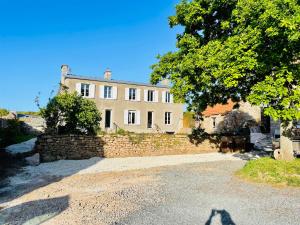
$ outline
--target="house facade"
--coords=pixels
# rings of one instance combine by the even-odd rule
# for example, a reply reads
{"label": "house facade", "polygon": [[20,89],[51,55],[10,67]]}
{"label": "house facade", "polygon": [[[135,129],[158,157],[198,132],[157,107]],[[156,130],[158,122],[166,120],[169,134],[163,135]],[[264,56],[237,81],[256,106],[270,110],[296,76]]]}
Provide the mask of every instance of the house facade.
{"label": "house facade", "polygon": [[88,77],[71,74],[69,66],[63,65],[61,68],[61,83],[68,88],[69,92],[77,92],[84,97],[94,101],[102,115],[102,120],[100,124],[101,129],[108,132],[114,132],[118,129],[123,129],[127,131],[141,133],[152,133],[156,132],[167,133],[178,133],[182,128],[183,113],[184,105],[179,103],[174,103],[172,94],[170,92],[170,88],[166,82],[160,85],[154,85],[143,83],[115,80],[111,79],[111,70],[106,70],[103,78],[97,77]]}

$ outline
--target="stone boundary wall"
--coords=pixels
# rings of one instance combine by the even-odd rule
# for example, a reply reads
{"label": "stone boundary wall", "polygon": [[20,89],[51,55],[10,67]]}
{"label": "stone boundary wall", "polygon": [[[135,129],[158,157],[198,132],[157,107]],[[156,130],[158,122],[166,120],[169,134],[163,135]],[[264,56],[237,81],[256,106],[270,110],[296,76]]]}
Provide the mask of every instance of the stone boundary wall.
{"label": "stone boundary wall", "polygon": [[220,147],[216,144],[206,140],[197,145],[191,143],[190,139],[185,135],[150,134],[112,135],[95,136],[69,135],[40,135],[36,143],[36,150],[40,153],[41,161],[45,162],[63,159],[85,159],[93,157],[105,157],[109,158],[120,157],[131,157],[154,156],[166,155],[187,154],[193,154],[213,152],[218,152]]}

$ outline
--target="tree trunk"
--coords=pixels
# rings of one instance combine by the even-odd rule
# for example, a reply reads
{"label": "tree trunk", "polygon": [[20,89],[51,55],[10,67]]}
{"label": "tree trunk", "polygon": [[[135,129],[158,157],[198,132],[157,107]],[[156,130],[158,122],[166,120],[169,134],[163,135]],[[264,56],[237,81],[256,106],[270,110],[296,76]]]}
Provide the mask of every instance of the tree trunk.
{"label": "tree trunk", "polygon": [[[281,135],[280,136],[280,150],[279,154],[278,159],[285,160],[292,160],[294,159],[293,146],[292,140],[290,138],[283,135],[284,128],[281,123],[280,131]],[[291,122],[286,129],[288,129],[292,127],[292,122]]]}

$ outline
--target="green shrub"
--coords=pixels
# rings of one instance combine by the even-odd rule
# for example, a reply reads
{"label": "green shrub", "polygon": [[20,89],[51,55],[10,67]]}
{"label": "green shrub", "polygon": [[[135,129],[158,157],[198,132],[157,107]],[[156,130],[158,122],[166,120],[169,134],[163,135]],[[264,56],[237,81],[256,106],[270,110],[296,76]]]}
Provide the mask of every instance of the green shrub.
{"label": "green shrub", "polygon": [[127,133],[129,132],[121,128],[117,130],[116,134],[123,135],[129,134]]}
{"label": "green shrub", "polygon": [[26,111],[17,111],[18,114],[30,115],[35,116],[39,116],[40,114],[40,112]]}
{"label": "green shrub", "polygon": [[9,111],[5,109],[1,108],[0,109],[0,117],[7,116],[9,113]]}
{"label": "green shrub", "polygon": [[133,144],[140,144],[145,138],[145,134],[141,133],[142,134],[128,134],[129,141]]}
{"label": "green shrub", "polygon": [[99,128],[97,132],[97,135],[106,135],[107,133],[107,132],[102,130]]}
{"label": "green shrub", "polygon": [[11,120],[7,120],[7,126],[4,128],[0,128],[0,147],[2,148],[12,144],[14,144],[26,141],[34,137],[35,137],[35,135],[29,134],[25,130],[22,122],[18,120],[13,119]]}
{"label": "green shrub", "polygon": [[65,134],[82,134],[95,135],[99,129],[99,124],[101,120],[101,115],[96,106],[95,102],[84,98],[76,93],[71,93],[63,92],[51,99],[50,100],[46,107],[41,109],[41,116],[45,119],[47,127],[46,130],[47,133]]}

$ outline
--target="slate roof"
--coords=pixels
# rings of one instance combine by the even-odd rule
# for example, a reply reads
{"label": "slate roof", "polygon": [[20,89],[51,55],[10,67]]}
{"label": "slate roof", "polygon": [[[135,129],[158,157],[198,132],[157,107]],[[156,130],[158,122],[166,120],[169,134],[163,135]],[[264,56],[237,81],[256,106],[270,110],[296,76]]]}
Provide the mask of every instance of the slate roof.
{"label": "slate roof", "polygon": [[114,80],[112,79],[110,80],[98,77],[89,76],[85,76],[70,74],[65,75],[66,78],[74,79],[78,79],[92,81],[97,81],[111,83],[126,84],[140,86],[156,87],[159,88],[170,88],[169,86],[163,85],[153,85],[149,83],[135,82],[119,80]]}

